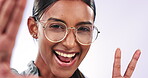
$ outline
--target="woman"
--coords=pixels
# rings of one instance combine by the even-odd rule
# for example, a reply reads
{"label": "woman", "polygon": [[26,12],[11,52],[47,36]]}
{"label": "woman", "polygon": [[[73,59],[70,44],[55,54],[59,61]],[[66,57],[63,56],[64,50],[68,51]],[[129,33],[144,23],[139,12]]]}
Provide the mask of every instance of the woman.
{"label": "woman", "polygon": [[[21,20],[26,1],[24,0],[17,0],[13,1],[7,0],[9,1],[2,0],[0,3],[1,4],[0,9],[0,24],[1,22],[0,29],[0,77],[5,78],[15,78],[19,77],[22,78],[25,76],[30,77],[33,78],[33,77],[27,75],[34,75],[38,77],[45,78],[85,78],[85,77],[78,69],[78,67],[86,55],[89,49],[92,42],[96,39],[99,32],[95,26],[94,25],[96,11],[95,10],[95,5],[93,0],[39,0],[35,0],[33,11],[33,16],[28,18],[28,27],[29,31],[33,38],[37,39],[39,47],[38,52],[38,56],[35,62],[31,62],[30,67],[28,70],[24,71],[21,75],[25,75],[23,76],[22,76],[14,74],[16,70],[10,70],[10,62],[11,54],[15,41],[16,36]],[[116,49],[115,59],[113,73],[113,78],[130,78],[134,69],[136,65],[136,63],[140,55],[140,51],[138,49],[135,53],[126,71],[124,76],[121,76],[120,71],[120,62],[121,54],[120,49]]]}

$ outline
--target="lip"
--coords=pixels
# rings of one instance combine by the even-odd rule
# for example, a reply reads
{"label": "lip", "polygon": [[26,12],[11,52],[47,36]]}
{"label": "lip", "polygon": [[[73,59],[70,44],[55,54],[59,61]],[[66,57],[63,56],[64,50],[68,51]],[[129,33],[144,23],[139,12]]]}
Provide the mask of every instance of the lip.
{"label": "lip", "polygon": [[78,59],[79,54],[78,56],[79,52],[67,52],[60,50],[56,50],[54,51],[58,51],[62,53],[71,54],[76,53],[76,56],[75,57],[71,62],[67,63],[60,61],[58,57],[57,57],[55,53],[54,56],[54,57],[57,64],[62,67],[70,67],[74,65]]}
{"label": "lip", "polygon": [[62,53],[68,54],[72,54],[76,53],[76,54],[80,52],[68,52],[61,50],[55,50],[53,51],[58,51]]}

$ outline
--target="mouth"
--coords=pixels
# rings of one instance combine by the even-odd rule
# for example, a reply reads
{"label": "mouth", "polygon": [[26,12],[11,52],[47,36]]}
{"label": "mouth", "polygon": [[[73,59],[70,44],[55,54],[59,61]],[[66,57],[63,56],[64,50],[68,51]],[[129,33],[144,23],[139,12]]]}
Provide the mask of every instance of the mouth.
{"label": "mouth", "polygon": [[77,56],[80,54],[77,52],[67,52],[59,51],[55,50],[57,51],[53,51],[56,57],[56,60],[58,63],[59,64],[62,66],[71,66],[76,62]]}

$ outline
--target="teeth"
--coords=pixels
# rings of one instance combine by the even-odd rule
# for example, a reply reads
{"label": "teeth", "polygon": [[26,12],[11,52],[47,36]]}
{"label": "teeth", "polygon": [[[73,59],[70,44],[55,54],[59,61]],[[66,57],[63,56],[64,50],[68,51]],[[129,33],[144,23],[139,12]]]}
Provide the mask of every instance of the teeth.
{"label": "teeth", "polygon": [[57,54],[61,56],[70,58],[75,56],[77,54],[73,53],[75,54],[67,54],[56,51],[55,51]]}

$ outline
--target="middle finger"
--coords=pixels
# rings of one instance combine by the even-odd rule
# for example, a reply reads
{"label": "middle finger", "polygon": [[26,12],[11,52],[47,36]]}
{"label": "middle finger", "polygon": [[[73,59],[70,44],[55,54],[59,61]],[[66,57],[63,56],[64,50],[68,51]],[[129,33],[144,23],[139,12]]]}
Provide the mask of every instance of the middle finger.
{"label": "middle finger", "polygon": [[5,4],[1,6],[0,19],[0,34],[4,33],[6,31],[7,25],[9,22],[10,17],[11,19],[11,14],[15,5],[16,1],[15,0],[11,1],[13,0],[6,0],[6,2],[4,3]]}
{"label": "middle finger", "polygon": [[[0,10],[1,10],[1,8],[5,1],[5,0],[0,0]],[[1,12],[1,11],[0,11]]]}
{"label": "middle finger", "polygon": [[130,78],[136,66],[136,64],[139,58],[141,53],[140,50],[137,50],[134,54],[131,61],[128,66],[128,67],[124,75],[124,77],[126,77]]}

